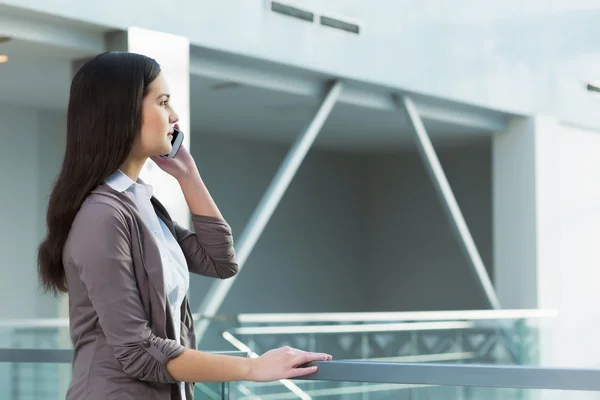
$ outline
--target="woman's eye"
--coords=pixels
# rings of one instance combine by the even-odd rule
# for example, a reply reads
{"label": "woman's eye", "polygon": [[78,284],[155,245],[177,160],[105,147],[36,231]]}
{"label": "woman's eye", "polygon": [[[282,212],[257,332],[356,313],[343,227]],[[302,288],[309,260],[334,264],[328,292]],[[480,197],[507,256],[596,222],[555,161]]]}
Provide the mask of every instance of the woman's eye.
{"label": "woman's eye", "polygon": [[168,101],[166,99],[164,102],[163,100],[160,104],[161,106],[166,107]]}

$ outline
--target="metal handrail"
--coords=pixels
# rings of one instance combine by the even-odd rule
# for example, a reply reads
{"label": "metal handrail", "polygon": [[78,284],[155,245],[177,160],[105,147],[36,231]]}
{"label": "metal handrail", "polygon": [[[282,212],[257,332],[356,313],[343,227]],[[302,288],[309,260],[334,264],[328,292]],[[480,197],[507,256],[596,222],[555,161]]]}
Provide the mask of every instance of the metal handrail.
{"label": "metal handrail", "polygon": [[[594,369],[545,368],[537,367],[515,366],[437,364],[356,361],[330,361],[311,363],[319,367],[318,372],[297,379],[308,380],[423,385],[487,387],[568,390],[600,391],[600,370]],[[17,349],[0,349],[0,362],[51,363],[71,363],[73,350]],[[211,352],[215,354],[224,354],[236,356],[247,357],[249,353],[241,351],[232,351],[228,352]]]}
{"label": "metal handrail", "polygon": [[445,386],[461,386],[536,389],[600,391],[600,370],[594,369],[543,368],[539,367],[475,365],[400,363],[357,361],[329,361],[310,363],[319,367],[316,373],[302,377],[297,379],[308,380],[375,383],[411,384]]}

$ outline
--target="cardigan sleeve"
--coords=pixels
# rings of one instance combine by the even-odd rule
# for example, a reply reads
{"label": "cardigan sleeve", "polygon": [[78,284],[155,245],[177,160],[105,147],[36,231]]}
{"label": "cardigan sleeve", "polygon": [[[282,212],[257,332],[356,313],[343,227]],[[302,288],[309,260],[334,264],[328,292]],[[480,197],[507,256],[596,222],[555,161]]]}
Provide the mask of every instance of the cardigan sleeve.
{"label": "cardigan sleeve", "polygon": [[236,275],[238,271],[238,267],[233,242],[232,231],[229,225],[224,221],[215,217],[203,216],[192,214],[192,221],[195,233],[188,230],[174,223],[174,227],[176,234],[176,238],[185,256],[188,266],[190,272],[197,274],[215,278],[226,279]]}

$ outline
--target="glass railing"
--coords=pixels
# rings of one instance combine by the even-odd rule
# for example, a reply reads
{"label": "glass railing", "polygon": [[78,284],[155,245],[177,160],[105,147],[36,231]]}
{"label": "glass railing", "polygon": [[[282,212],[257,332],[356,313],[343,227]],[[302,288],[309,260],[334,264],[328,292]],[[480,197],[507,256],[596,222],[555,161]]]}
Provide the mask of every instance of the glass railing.
{"label": "glass railing", "polygon": [[5,348],[54,349],[70,349],[72,347],[69,335],[68,320],[64,319],[42,319],[40,320],[10,320],[0,321],[0,347]]}
{"label": "glass railing", "polygon": [[[238,382],[196,385],[197,398],[230,399],[406,399],[416,400],[441,399],[562,399],[577,400],[600,395],[600,370],[580,368],[548,368],[540,366],[540,339],[547,340],[557,313],[549,311],[520,310],[516,311],[469,311],[430,313],[304,314],[239,315],[234,318],[219,317],[213,319],[211,326],[213,336],[221,341],[215,345],[223,349],[225,344],[249,356],[284,344],[305,350],[324,351],[334,355],[335,361],[317,363],[320,371],[305,378],[266,383]],[[22,400],[63,398],[70,379],[70,362],[72,354],[64,335],[69,333],[64,321],[38,321],[0,321],[0,363],[0,399]],[[203,340],[199,348],[207,349]]]}
{"label": "glass railing", "polygon": [[[307,314],[246,314],[212,317],[209,329],[199,343],[199,348],[209,351],[226,350],[240,351],[250,355],[261,354],[270,349],[286,345],[305,350],[331,353],[335,360],[404,363],[439,363],[459,365],[542,365],[539,352],[541,335],[547,338],[556,315],[553,311],[531,310],[480,310],[474,311],[375,313]],[[385,382],[330,382],[322,380],[295,380],[269,383],[235,382],[230,385],[197,385],[198,398],[222,398],[224,391],[230,391],[232,398],[391,398],[390,393],[421,399],[442,389],[429,388],[418,384],[404,384]],[[71,346],[68,329],[68,320],[0,321],[0,348],[9,349],[67,350],[64,361],[69,363]],[[5,386],[0,381],[0,388],[17,388],[18,397],[7,397],[0,392],[0,398],[28,399],[18,387],[43,374],[61,394],[68,383],[70,371],[59,371],[60,367],[46,363],[16,363],[7,370],[7,365],[0,362],[2,377],[12,376],[10,385]],[[485,389],[469,388],[457,388],[457,393],[484,393]],[[37,384],[41,394],[47,392],[45,378]],[[445,394],[456,389],[446,388]],[[194,320],[199,321],[201,316],[196,315]],[[507,388],[503,395],[511,391]]]}
{"label": "glass railing", "polygon": [[[244,314],[212,317],[209,329],[199,342],[199,348],[210,351],[239,350],[228,338],[234,337],[259,354],[272,348],[287,345],[305,350],[332,353],[336,359],[350,360],[354,359],[411,362],[440,362],[539,365],[539,340],[542,333],[547,336],[551,331],[556,313],[552,311],[536,310],[478,310],[472,311],[356,313],[282,314]],[[72,349],[67,319],[25,320],[0,321],[0,348],[53,349]],[[201,320],[202,316],[194,315],[196,323]]]}
{"label": "glass railing", "polygon": [[[260,354],[272,348],[286,345],[304,350],[331,353],[335,360],[416,363],[437,363],[501,365],[540,365],[540,332],[548,333],[555,322],[556,312],[549,310],[478,310],[472,311],[429,312],[282,314],[242,314],[231,317],[219,316],[211,319],[211,326],[198,345],[203,348],[223,348],[222,340],[226,340],[233,348],[247,352],[252,355]],[[344,396],[341,398],[392,398],[389,393],[396,392],[419,397],[418,393],[425,393],[421,385],[402,386],[397,384],[301,381],[268,383],[236,383],[231,386],[232,395],[244,398],[298,398],[298,393],[311,393],[301,398]],[[202,317],[196,314],[195,318],[198,322]]]}
{"label": "glass railing", "polygon": [[[0,348],[0,400],[56,400],[65,398],[71,376],[72,349],[32,349]],[[194,390],[197,398],[219,400],[230,398],[230,382],[216,382],[214,383],[197,383]],[[246,353],[234,351],[215,353],[246,357]]]}
{"label": "glass railing", "polygon": [[[297,314],[242,314],[231,317],[218,317],[213,319],[205,337],[200,340],[199,346],[205,348],[216,346],[223,348],[223,339],[237,349],[243,344],[244,350],[260,354],[272,348],[286,345],[310,351],[331,353],[336,360],[361,360],[403,362],[439,362],[463,364],[475,363],[480,364],[540,365],[540,334],[549,334],[557,312],[540,310],[479,310],[472,311],[375,313]],[[202,316],[195,316],[198,321]]]}

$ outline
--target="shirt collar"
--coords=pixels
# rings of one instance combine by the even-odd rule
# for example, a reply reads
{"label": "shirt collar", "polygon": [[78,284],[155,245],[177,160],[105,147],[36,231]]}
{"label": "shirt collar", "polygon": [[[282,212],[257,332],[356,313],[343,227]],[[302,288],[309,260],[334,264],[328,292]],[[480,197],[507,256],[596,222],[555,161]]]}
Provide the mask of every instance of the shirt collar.
{"label": "shirt collar", "polygon": [[120,170],[117,171],[105,179],[105,183],[115,190],[119,192],[124,192],[132,186],[135,182]]}
{"label": "shirt collar", "polygon": [[120,170],[117,171],[105,179],[105,183],[113,189],[117,191],[122,193],[128,190],[134,192],[140,191],[147,195],[148,197],[152,197],[153,193],[153,188],[149,185],[144,182],[139,177],[137,182],[135,182],[129,177]]}

